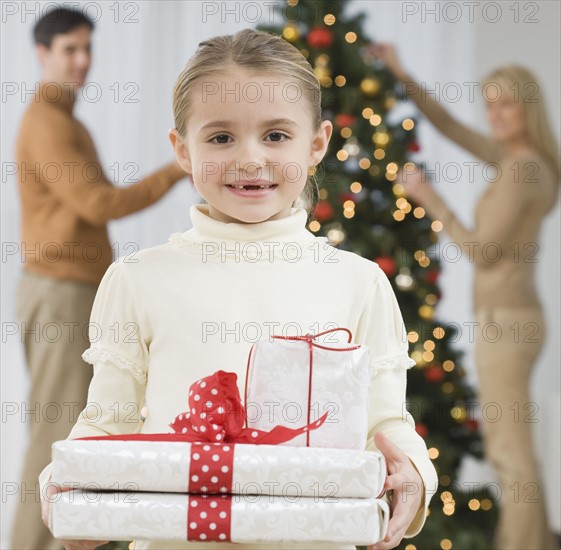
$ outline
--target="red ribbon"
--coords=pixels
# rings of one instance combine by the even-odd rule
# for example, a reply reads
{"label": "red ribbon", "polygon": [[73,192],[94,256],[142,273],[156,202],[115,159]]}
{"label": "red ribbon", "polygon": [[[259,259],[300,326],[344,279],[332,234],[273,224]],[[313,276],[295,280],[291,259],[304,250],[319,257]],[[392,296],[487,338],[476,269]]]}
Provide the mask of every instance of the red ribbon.
{"label": "red ribbon", "polygon": [[[273,335],[272,337],[276,339],[295,340],[307,341],[309,348],[309,364],[308,391],[307,424],[310,426],[312,389],[313,367],[313,347],[317,347],[323,349],[340,352],[341,351],[349,351],[360,348],[362,345],[356,345],[345,348],[335,348],[326,346],[313,342],[314,339],[325,334],[341,330],[347,332],[348,336],[348,344],[352,339],[352,333],[348,328],[338,327],[314,335],[310,333],[303,336],[281,336]],[[247,407],[248,382],[251,357],[255,342],[250,349],[246,371],[246,376],[244,398],[245,407]],[[306,446],[309,447],[309,431],[307,431],[306,440]],[[324,418],[328,413],[321,417]]]}

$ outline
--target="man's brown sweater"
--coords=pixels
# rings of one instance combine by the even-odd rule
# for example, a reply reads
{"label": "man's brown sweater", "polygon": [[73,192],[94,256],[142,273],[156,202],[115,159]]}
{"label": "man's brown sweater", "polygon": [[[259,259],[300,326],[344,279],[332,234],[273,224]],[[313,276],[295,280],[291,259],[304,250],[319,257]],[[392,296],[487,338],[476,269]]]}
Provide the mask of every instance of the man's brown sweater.
{"label": "man's brown sweater", "polygon": [[114,259],[108,235],[107,222],[136,212],[156,202],[179,180],[187,175],[175,161],[135,184],[125,187],[117,187],[104,175],[93,141],[86,128],[73,116],[74,96],[69,89],[55,83],[41,82],[23,117],[16,143],[16,153],[21,203],[21,232],[22,260],[27,271],[60,279],[79,281],[97,286],[106,270]]}

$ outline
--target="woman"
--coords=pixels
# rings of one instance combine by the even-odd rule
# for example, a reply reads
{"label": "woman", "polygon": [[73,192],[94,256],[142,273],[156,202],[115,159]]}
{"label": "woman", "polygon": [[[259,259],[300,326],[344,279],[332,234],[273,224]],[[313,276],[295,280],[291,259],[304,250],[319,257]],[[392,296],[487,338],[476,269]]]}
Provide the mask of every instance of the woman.
{"label": "woman", "polygon": [[[529,400],[530,373],[543,346],[546,330],[541,303],[534,282],[534,266],[537,261],[538,239],[542,221],[556,204],[561,170],[558,149],[547,119],[543,98],[536,80],[528,70],[518,66],[503,67],[490,74],[482,85],[487,116],[493,135],[489,137],[465,126],[456,120],[412,79],[401,65],[394,46],[386,44],[371,45],[372,51],[403,84],[405,92],[439,131],[495,168],[493,179],[477,202],[474,229],[466,228],[428,182],[426,175],[416,168],[402,170],[399,177],[407,195],[424,209],[431,218],[442,222],[442,228],[474,265],[474,311],[476,319],[475,359],[479,380],[480,406],[489,412],[483,415],[482,429],[487,456],[496,469],[502,492],[499,504],[501,510],[494,543],[496,549],[550,549],[559,547],[548,528],[543,488],[539,482],[538,466],[533,448],[531,425],[538,420],[537,405]],[[485,165],[473,173],[487,174],[490,165]]]}

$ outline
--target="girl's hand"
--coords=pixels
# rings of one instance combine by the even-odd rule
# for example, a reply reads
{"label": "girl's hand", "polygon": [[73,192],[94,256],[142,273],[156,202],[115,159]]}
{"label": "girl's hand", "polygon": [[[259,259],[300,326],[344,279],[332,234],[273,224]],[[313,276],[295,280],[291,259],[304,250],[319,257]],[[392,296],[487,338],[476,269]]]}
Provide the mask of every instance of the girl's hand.
{"label": "girl's hand", "polygon": [[431,197],[435,192],[425,172],[420,167],[416,167],[413,169],[400,169],[397,175],[396,182],[401,184],[404,188],[406,195],[410,197],[416,203],[421,206],[424,206],[430,202]]}
{"label": "girl's hand", "polygon": [[381,43],[373,43],[368,46],[368,50],[378,59],[382,61],[384,64],[397,79],[402,81],[407,80],[407,74],[400,61],[395,47],[393,44],[385,43]]}
{"label": "girl's hand", "polygon": [[423,500],[424,488],[422,479],[410,460],[401,449],[392,442],[381,432],[375,432],[374,437],[376,446],[386,459],[389,474],[384,487],[388,490],[392,490],[391,507],[391,515],[386,536],[383,540],[375,544],[367,546],[367,550],[389,550],[399,545],[408,528],[418,512]]}
{"label": "girl's hand", "polygon": [[[41,491],[41,510],[43,523],[49,528],[49,523],[50,505],[52,501],[56,499],[58,494],[70,490],[70,488],[62,487],[60,485],[48,482],[46,486],[46,494],[44,499],[43,496],[43,491]],[[106,544],[110,541],[74,540],[59,540],[66,550],[92,550],[102,545]]]}

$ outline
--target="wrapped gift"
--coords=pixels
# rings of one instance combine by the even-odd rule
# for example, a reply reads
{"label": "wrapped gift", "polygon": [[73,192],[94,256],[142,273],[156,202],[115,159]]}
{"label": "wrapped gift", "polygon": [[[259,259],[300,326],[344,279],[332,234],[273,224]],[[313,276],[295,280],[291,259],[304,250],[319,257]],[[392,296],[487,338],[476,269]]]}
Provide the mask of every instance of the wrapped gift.
{"label": "wrapped gift", "polygon": [[[252,346],[247,367],[245,401],[248,427],[269,430],[278,425],[294,428],[312,423],[326,413],[328,418],[320,429],[300,435],[280,445],[359,449],[364,449],[367,441],[371,376],[369,350],[365,345],[351,345],[352,334],[347,328],[336,328],[314,335],[286,337],[277,336],[259,341]],[[332,343],[327,344],[314,341],[318,336],[342,329],[348,333],[348,344]]]}
{"label": "wrapped gift", "polygon": [[190,493],[224,493],[286,496],[375,498],[382,493],[386,474],[385,458],[377,451],[295,447],[268,445],[159,441],[155,435],[152,441],[106,439],[96,440],[65,440],[54,443],[52,449],[52,482],[65,487],[98,490],[148,491]]}
{"label": "wrapped gift", "polygon": [[167,493],[151,493],[101,492],[73,490],[61,494],[51,503],[49,520],[52,534],[59,539],[118,540],[144,539],[149,540],[227,541],[237,543],[316,542],[332,543],[337,542],[359,545],[367,545],[377,542],[385,536],[389,519],[389,505],[383,499],[321,499],[305,497],[295,497],[186,495]]}

